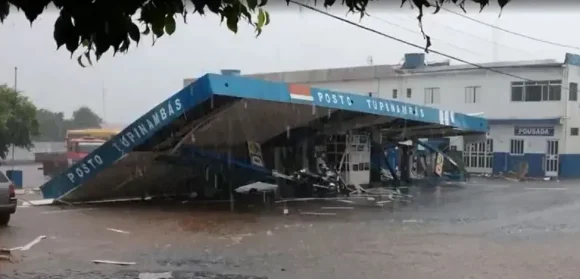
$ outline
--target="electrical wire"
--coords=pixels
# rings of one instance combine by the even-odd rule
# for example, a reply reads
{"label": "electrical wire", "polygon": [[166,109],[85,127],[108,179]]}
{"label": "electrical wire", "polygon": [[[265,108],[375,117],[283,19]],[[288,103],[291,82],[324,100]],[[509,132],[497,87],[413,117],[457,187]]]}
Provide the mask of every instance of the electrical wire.
{"label": "electrical wire", "polygon": [[462,14],[443,7],[441,9],[453,14],[464,18],[477,23],[496,29],[503,32],[524,38],[535,41],[555,46],[573,49],[580,50],[580,47],[571,45],[563,44],[542,39],[530,36],[520,33],[502,28],[479,20],[475,19],[463,14]]}
{"label": "electrical wire", "polygon": [[[340,17],[324,11],[306,4],[300,3],[293,0],[287,0],[289,2],[307,9],[327,16],[351,25],[387,38],[419,49],[425,49],[424,47],[393,36],[387,34],[377,30],[349,20]],[[476,63],[471,62],[461,58],[437,51],[438,50],[429,49],[428,52],[440,55],[441,56],[460,62],[470,65],[476,68],[486,70],[518,79],[531,82],[535,81],[518,75],[504,72],[493,68],[480,65]]]}
{"label": "electrical wire", "polygon": [[[370,17],[389,25],[402,29],[415,34],[422,35],[420,32],[389,21],[379,17],[375,16],[369,15]],[[481,53],[478,53],[468,49],[456,45],[437,38],[432,38],[432,40],[441,42],[442,43],[457,49],[460,50],[476,55],[481,55]]]}
{"label": "electrical wire", "polygon": [[[465,35],[494,45],[504,47],[504,48],[519,52],[524,52],[530,55],[535,55],[535,54],[523,49],[516,48],[505,44],[495,42],[490,40],[470,33],[450,26],[442,23],[437,22],[436,25],[440,25],[442,27],[457,33]],[[411,16],[406,14],[406,18],[416,21],[416,17]]]}

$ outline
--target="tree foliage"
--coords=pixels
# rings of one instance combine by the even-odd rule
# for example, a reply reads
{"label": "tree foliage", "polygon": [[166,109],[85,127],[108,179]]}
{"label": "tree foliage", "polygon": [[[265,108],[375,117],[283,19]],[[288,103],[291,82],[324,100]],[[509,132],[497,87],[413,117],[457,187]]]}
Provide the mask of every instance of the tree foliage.
{"label": "tree foliage", "polygon": [[67,130],[77,129],[100,128],[103,121],[100,117],[89,108],[85,106],[83,106],[73,112],[72,118],[66,119],[62,112],[54,112],[44,109],[39,109],[37,112],[37,117],[39,125],[39,135],[34,139],[37,141],[63,141]]}
{"label": "tree foliage", "polygon": [[73,116],[70,120],[68,124],[68,129],[77,129],[96,128],[100,128],[103,121],[99,116],[88,107],[83,106],[73,112]]}
{"label": "tree foliage", "polygon": [[38,109],[36,113],[39,126],[39,133],[38,137],[34,138],[35,141],[59,141],[63,140],[66,130],[66,124],[65,120],[64,113],[60,112],[54,112],[44,109]]}
{"label": "tree foliage", "polygon": [[5,85],[0,85],[0,159],[5,159],[9,153],[12,146],[29,149],[32,147],[32,137],[38,134],[39,125],[36,116],[36,108],[30,100],[19,92]]}
{"label": "tree foliage", "polygon": [[[176,30],[176,19],[181,17],[186,23],[188,13],[204,15],[208,12],[218,15],[231,31],[237,33],[240,20],[246,22],[255,28],[257,36],[270,21],[270,17],[265,8],[269,0],[0,0],[0,21],[4,20],[9,14],[11,5],[22,11],[31,23],[49,6],[54,6],[61,12],[55,23],[53,36],[58,48],[65,46],[71,55],[81,47],[84,53],[77,58],[82,67],[85,62],[92,64],[91,55],[94,54],[98,60],[103,54],[112,49],[114,54],[118,52],[126,53],[132,43],[138,44],[143,36],[152,35],[155,40],[165,35],[172,35]],[[482,9],[489,4],[490,0],[401,0],[401,6],[408,3],[417,8],[419,13],[418,19],[420,22],[425,8],[431,8],[435,14],[442,6],[449,3],[464,8],[466,2],[478,3]],[[365,13],[370,0],[343,0],[342,4],[347,7],[350,12],[359,13],[362,17]],[[323,7],[335,6],[336,0],[322,0]],[[497,0],[498,5],[503,8],[510,0]],[[295,0],[285,0],[289,4]]]}

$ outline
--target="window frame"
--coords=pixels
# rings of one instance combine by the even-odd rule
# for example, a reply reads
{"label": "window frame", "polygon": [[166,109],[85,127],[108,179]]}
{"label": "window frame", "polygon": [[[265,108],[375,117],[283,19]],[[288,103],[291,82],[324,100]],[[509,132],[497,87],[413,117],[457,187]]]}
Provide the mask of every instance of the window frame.
{"label": "window frame", "polygon": [[480,98],[481,86],[466,86],[464,90],[465,103],[468,104],[476,104],[480,103]]}
{"label": "window frame", "polygon": [[[562,80],[543,80],[541,81],[523,81],[511,82],[510,89],[510,102],[555,102],[562,101]],[[519,96],[515,97],[515,91],[516,87],[522,91],[517,93]],[[539,89],[539,92],[533,92]]]}
{"label": "window frame", "polygon": [[427,104],[440,104],[440,97],[441,99],[440,92],[440,88],[438,87],[429,87],[424,89],[424,103]]}
{"label": "window frame", "polygon": [[[523,139],[510,139],[510,145],[509,154],[515,156],[523,156],[525,153],[525,140]],[[521,152],[517,152],[520,151],[521,148]]]}
{"label": "window frame", "polygon": [[578,101],[578,83],[574,82],[570,82],[569,85],[569,93],[568,100],[571,101]]}

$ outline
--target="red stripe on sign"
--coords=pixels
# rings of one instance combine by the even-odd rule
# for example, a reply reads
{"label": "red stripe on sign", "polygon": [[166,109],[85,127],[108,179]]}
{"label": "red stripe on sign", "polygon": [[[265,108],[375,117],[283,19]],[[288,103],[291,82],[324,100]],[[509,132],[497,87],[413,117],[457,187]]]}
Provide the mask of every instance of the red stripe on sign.
{"label": "red stripe on sign", "polygon": [[311,96],[311,90],[309,86],[298,84],[289,84],[288,87],[290,94],[307,96]]}

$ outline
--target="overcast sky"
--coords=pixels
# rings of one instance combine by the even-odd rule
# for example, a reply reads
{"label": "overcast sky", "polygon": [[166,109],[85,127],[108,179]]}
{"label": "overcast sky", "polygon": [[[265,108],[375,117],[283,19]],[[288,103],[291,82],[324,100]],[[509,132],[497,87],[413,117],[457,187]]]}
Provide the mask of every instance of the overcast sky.
{"label": "overcast sky", "polygon": [[[52,37],[53,27],[57,14],[52,11],[43,15],[31,26],[22,14],[12,14],[0,28],[0,83],[14,84],[14,66],[18,67],[18,87],[40,107],[69,114],[81,105],[87,105],[102,115],[106,110],[106,121],[118,123],[129,123],[158,103],[181,88],[183,78],[199,76],[207,72],[217,72],[223,68],[237,68],[246,73],[367,65],[370,56],[374,64],[399,64],[405,52],[415,52],[419,50],[311,12],[301,11],[295,6],[271,11],[272,22],[257,39],[252,30],[244,24],[236,36],[224,26],[220,26],[218,18],[193,16],[188,19],[189,25],[180,24],[174,36],[161,38],[153,48],[149,37],[127,54],[113,57],[109,54],[91,68],[81,68],[64,48],[58,51]],[[433,48],[474,62],[483,62],[508,60],[547,59],[563,60],[564,53],[576,51],[516,37],[443,11],[435,15],[427,14],[424,23],[425,29],[433,38]],[[497,9],[479,15],[476,9],[471,9],[469,16],[510,30],[564,44],[580,46],[580,36],[567,33],[580,25],[579,12],[573,13],[563,11],[543,12],[512,9],[508,7],[499,19]],[[405,40],[424,45],[415,17],[417,10],[393,9],[396,13],[369,10],[374,17],[363,19],[360,23]],[[102,100],[102,83],[106,90],[105,107]],[[428,54],[429,61],[445,59]],[[358,22],[358,16],[346,17]]]}

